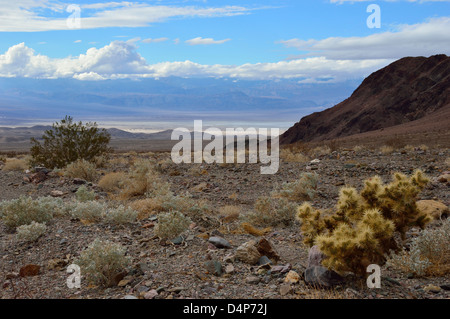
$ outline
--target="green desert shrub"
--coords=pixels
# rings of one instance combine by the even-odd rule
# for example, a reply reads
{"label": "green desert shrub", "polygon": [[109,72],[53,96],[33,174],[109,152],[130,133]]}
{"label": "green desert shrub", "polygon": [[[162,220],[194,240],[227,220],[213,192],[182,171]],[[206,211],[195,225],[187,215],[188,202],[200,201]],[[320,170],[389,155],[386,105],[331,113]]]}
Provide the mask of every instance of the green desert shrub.
{"label": "green desert shrub", "polygon": [[425,229],[416,237],[412,239],[409,249],[404,248],[400,251],[396,253],[392,252],[387,261],[387,265],[404,272],[408,274],[413,274],[417,276],[433,275],[437,275],[441,276],[450,273],[450,219],[446,219],[440,227],[432,229]]}
{"label": "green desert shrub", "polygon": [[299,207],[297,216],[301,223],[301,228],[304,239],[304,243],[310,246],[316,245],[328,257],[323,261],[324,265],[338,271],[350,271],[362,275],[366,273],[366,269],[369,264],[384,264],[386,255],[391,250],[397,251],[399,247],[394,239],[394,233],[399,233],[403,239],[407,230],[414,226],[423,227],[432,219],[417,209],[416,200],[419,193],[427,184],[428,180],[421,171],[416,171],[410,178],[398,172],[394,174],[393,181],[385,186],[378,176],[366,180],[364,188],[359,193],[355,188],[347,187],[341,188],[338,202],[333,212],[326,212],[315,209],[307,202]]}
{"label": "green desert shrub", "polygon": [[98,128],[96,123],[88,123],[84,124],[81,122],[75,123],[72,117],[66,116],[62,121],[53,124],[52,129],[47,130],[42,137],[42,143],[33,137],[31,140],[32,146],[30,150],[33,165],[43,165],[48,168],[62,168],[69,164],[81,159],[91,162],[94,162],[96,158],[110,152],[108,145],[111,137],[107,130]]}
{"label": "green desert shrub", "polygon": [[117,276],[122,273],[130,263],[130,257],[125,256],[127,249],[118,244],[108,241],[103,241],[99,239],[95,239],[86,249],[82,251],[79,258],[74,262],[80,267],[82,275],[86,276],[89,282],[95,284],[105,287],[109,287],[117,285]]}
{"label": "green desert shrub", "polygon": [[187,230],[191,222],[191,220],[180,212],[176,211],[167,212],[158,214],[158,223],[155,227],[155,232],[157,236],[163,239],[172,239],[178,236],[182,233]]}
{"label": "green desert shrub", "polygon": [[77,190],[75,194],[76,194],[76,199],[81,202],[84,202],[91,201],[95,200],[96,196],[94,191],[89,191],[86,186],[82,185]]}
{"label": "green desert shrub", "polygon": [[53,211],[49,209],[48,203],[38,200],[33,200],[31,197],[23,196],[18,197],[20,198],[2,202],[0,206],[0,214],[4,223],[8,228],[13,229],[22,225],[27,225],[34,221],[38,223],[43,223],[47,222],[53,218]]}
{"label": "green desert shrub", "polygon": [[35,241],[45,233],[47,229],[46,225],[42,223],[36,223],[34,221],[27,225],[22,225],[16,228],[17,236],[18,239],[25,242],[33,242]]}
{"label": "green desert shrub", "polygon": [[123,224],[132,223],[136,221],[138,215],[137,211],[129,207],[125,207],[122,205],[118,206],[120,207],[109,209],[105,215],[105,219],[108,223],[117,224]]}
{"label": "green desert shrub", "polygon": [[309,200],[313,199],[315,195],[317,190],[318,180],[318,175],[315,173],[302,173],[297,181],[289,183],[284,183],[280,191],[278,192],[279,196],[295,201],[300,201]]}
{"label": "green desert shrub", "polygon": [[291,224],[295,220],[296,208],[298,206],[284,198],[279,199],[266,196],[261,196],[256,200],[254,207],[254,211],[247,214],[243,219],[249,223],[254,225],[265,226],[269,225],[274,226],[282,225],[287,226]]}
{"label": "green desert shrub", "polygon": [[64,171],[64,176],[71,178],[79,178],[90,182],[94,182],[98,178],[98,174],[97,169],[95,164],[87,161],[83,159],[80,159],[67,165]]}
{"label": "green desert shrub", "polygon": [[88,222],[99,222],[102,220],[105,213],[107,209],[106,205],[102,203],[94,201],[87,201],[85,202],[76,202],[71,209],[72,216],[81,220]]}

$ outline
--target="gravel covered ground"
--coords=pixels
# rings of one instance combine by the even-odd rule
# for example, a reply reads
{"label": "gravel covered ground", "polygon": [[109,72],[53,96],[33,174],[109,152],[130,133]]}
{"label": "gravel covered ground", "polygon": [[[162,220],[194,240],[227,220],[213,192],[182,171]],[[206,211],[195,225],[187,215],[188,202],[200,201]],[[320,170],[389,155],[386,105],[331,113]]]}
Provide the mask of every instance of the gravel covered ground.
{"label": "gravel covered ground", "polygon": [[[224,223],[220,215],[209,217],[219,222],[211,225],[193,224],[184,235],[184,241],[180,244],[162,242],[155,235],[153,226],[158,222],[155,217],[151,216],[129,225],[117,226],[102,223],[84,224],[78,220],[67,216],[54,218],[47,225],[47,232],[34,243],[22,243],[0,220],[0,272],[0,298],[121,298],[133,296],[139,298],[327,298],[390,298],[449,299],[450,276],[416,278],[382,266],[382,284],[380,289],[368,289],[365,280],[349,275],[343,283],[331,289],[317,289],[307,286],[301,278],[307,264],[308,250],[302,243],[302,236],[297,222],[287,227],[274,227],[264,236],[276,250],[280,258],[277,265],[286,266],[276,268],[253,266],[231,258],[241,244],[259,238],[237,230],[239,221]],[[214,165],[203,165],[193,170],[191,165],[171,165],[164,169],[163,178],[171,183],[171,189],[176,195],[189,191],[195,199],[205,199],[217,209],[226,205],[238,205],[244,214],[252,209],[258,196],[266,195],[286,182],[295,181],[303,171],[315,171],[319,176],[317,195],[311,202],[316,208],[331,208],[336,204],[340,186],[349,185],[360,188],[366,178],[379,174],[384,182],[389,182],[394,171],[410,174],[416,169],[422,169],[432,180],[418,199],[438,200],[450,206],[449,183],[439,181],[438,177],[450,170],[448,160],[450,154],[449,150],[414,150],[384,155],[376,151],[367,150],[358,152],[349,150],[318,156],[318,164],[282,162],[278,173],[274,175],[260,175],[260,164]],[[69,275],[65,270],[95,238],[106,239],[123,245],[132,259],[132,264],[115,287],[105,289],[90,285],[82,278],[81,289],[68,289],[66,282]],[[47,179],[40,183],[31,183],[23,177],[31,175],[18,171],[0,171],[0,200],[10,200],[26,194],[34,198],[50,195],[52,191],[61,191],[63,200],[70,200],[79,186],[73,180],[62,176],[56,172],[50,172]],[[134,158],[149,156],[144,154],[122,154],[114,156],[120,159],[100,171],[104,174],[110,171],[126,171]],[[39,265],[40,269],[37,275],[23,277],[17,274],[25,265]],[[231,248],[217,248],[207,240],[209,236],[220,236],[230,243]],[[96,191],[99,200],[111,201],[112,196],[101,189],[95,184],[88,184],[89,188]],[[222,264],[222,275],[216,276],[206,264],[209,260]],[[301,276],[289,285],[284,284],[289,269]],[[168,158],[169,154],[162,153],[154,155],[160,159]],[[430,227],[439,227],[439,221],[435,221]]]}

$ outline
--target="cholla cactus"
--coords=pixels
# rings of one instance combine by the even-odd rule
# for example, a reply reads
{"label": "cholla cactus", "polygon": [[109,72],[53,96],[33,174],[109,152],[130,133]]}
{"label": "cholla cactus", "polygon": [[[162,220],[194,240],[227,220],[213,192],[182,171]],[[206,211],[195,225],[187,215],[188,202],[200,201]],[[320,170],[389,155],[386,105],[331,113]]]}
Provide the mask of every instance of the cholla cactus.
{"label": "cholla cactus", "polygon": [[310,246],[318,245],[320,250],[328,257],[322,263],[337,271],[351,271],[358,274],[365,274],[367,266],[372,263],[383,264],[385,260],[385,254],[392,250],[398,249],[393,238],[394,232],[398,232],[403,236],[409,227],[416,226],[424,227],[431,218],[418,210],[416,204],[417,195],[425,187],[428,180],[421,171],[417,171],[409,178],[400,173],[396,173],[392,182],[385,186],[377,176],[366,181],[364,189],[359,193],[355,188],[345,187],[341,188],[336,210],[333,214],[327,214],[319,210],[315,210],[308,202],[298,208],[297,218],[301,221],[305,244]]}

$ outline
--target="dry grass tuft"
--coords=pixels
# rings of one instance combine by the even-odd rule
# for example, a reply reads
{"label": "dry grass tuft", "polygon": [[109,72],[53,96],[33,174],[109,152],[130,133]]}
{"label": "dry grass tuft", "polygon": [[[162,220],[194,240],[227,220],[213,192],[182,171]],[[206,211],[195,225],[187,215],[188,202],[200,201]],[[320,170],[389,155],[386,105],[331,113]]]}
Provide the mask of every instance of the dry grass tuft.
{"label": "dry grass tuft", "polygon": [[124,181],[126,178],[126,174],[122,172],[111,172],[102,177],[99,182],[98,185],[100,187],[104,190],[109,192],[113,192],[119,190],[121,185]]}
{"label": "dry grass tuft", "polygon": [[29,167],[26,160],[25,159],[21,159],[13,158],[11,159],[7,159],[5,164],[3,168],[4,171],[23,171],[27,169]]}

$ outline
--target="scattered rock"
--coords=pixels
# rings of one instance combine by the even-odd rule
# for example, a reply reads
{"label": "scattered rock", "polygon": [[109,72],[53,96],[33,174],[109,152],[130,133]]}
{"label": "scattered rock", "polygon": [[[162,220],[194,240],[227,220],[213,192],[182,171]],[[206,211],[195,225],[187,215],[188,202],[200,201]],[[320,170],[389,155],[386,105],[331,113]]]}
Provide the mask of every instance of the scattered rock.
{"label": "scattered rock", "polygon": [[289,271],[284,280],[284,282],[291,284],[294,284],[299,282],[300,281],[300,277],[298,273],[294,271],[290,270],[292,271]]}
{"label": "scattered rock", "polygon": [[260,278],[256,276],[248,276],[247,278],[246,276],[245,282],[249,284],[255,284],[255,285],[259,283],[260,282]]}
{"label": "scattered rock", "polygon": [[179,236],[175,238],[170,241],[171,243],[175,245],[179,245],[183,244],[185,239],[184,238],[183,236]]}
{"label": "scattered rock", "polygon": [[58,190],[54,190],[50,192],[50,196],[55,197],[61,197],[65,195],[65,193],[61,191]]}
{"label": "scattered rock", "polygon": [[208,272],[208,273],[212,274],[216,276],[221,276],[223,272],[222,268],[222,264],[219,261],[215,260],[206,261],[204,265]]}
{"label": "scattered rock", "polygon": [[41,266],[37,265],[30,264],[21,268],[19,272],[19,276],[22,277],[34,276],[39,275]]}
{"label": "scattered rock", "polygon": [[220,248],[225,248],[227,249],[232,248],[229,242],[223,238],[221,237],[215,236],[209,238],[208,242],[214,245],[215,247]]}
{"label": "scattered rock", "polygon": [[441,287],[434,285],[431,284],[427,286],[422,289],[427,292],[438,293],[442,290]]}
{"label": "scattered rock", "polygon": [[117,285],[119,287],[124,287],[126,286],[131,282],[133,281],[130,279],[124,279],[120,281],[119,282]]}
{"label": "scattered rock", "polygon": [[262,258],[261,256],[258,262],[258,265],[262,266],[260,267],[268,266],[270,269],[270,266],[272,263],[270,259],[266,256],[262,256]]}
{"label": "scattered rock", "polygon": [[62,270],[68,263],[68,261],[67,260],[59,259],[52,259],[48,261],[47,264],[48,269],[53,270]]}
{"label": "scattered rock", "polygon": [[73,184],[78,185],[83,185],[87,183],[87,181],[83,179],[79,178],[74,178],[73,180]]}
{"label": "scattered rock", "polygon": [[322,266],[312,266],[314,267],[306,268],[304,278],[306,283],[313,286],[322,287],[330,287],[334,286],[343,282],[345,280],[339,274]]}
{"label": "scattered rock", "polygon": [[440,285],[440,288],[444,290],[448,290],[446,291],[450,290],[450,284],[443,284],[445,285]]}
{"label": "scattered rock", "polygon": [[287,273],[290,269],[291,271],[292,266],[289,264],[285,265],[280,265],[272,266],[271,271],[271,273]]}
{"label": "scattered rock", "polygon": [[438,182],[445,183],[449,183],[450,181],[450,173],[445,173],[447,174],[440,175],[437,179]]}
{"label": "scattered rock", "polygon": [[230,274],[234,273],[235,270],[233,265],[231,264],[227,264],[225,268],[225,272],[226,274]]}
{"label": "scattered rock", "polygon": [[154,299],[157,295],[158,297],[158,292],[154,289],[151,290],[145,293],[143,297],[145,298],[143,299]]}
{"label": "scattered rock", "polygon": [[279,255],[271,243],[271,242],[264,238],[261,238],[258,242],[256,246],[257,249],[261,256],[266,256],[275,262],[277,262],[281,259]]}
{"label": "scattered rock", "polygon": [[293,292],[291,285],[289,283],[285,283],[280,286],[280,294],[281,296],[285,296],[292,293],[292,290]]}
{"label": "scattered rock", "polygon": [[131,295],[127,295],[122,298],[124,299],[139,299],[135,296]]}
{"label": "scattered rock", "polygon": [[257,264],[261,256],[261,255],[257,248],[256,247],[256,242],[252,240],[243,244],[237,248],[236,253],[235,255],[236,259],[240,260],[251,265],[253,265]]}
{"label": "scattered rock", "polygon": [[35,183],[33,184],[38,184],[46,180],[47,179],[47,175],[43,172],[42,171],[35,173],[30,176],[29,178],[30,182]]}

